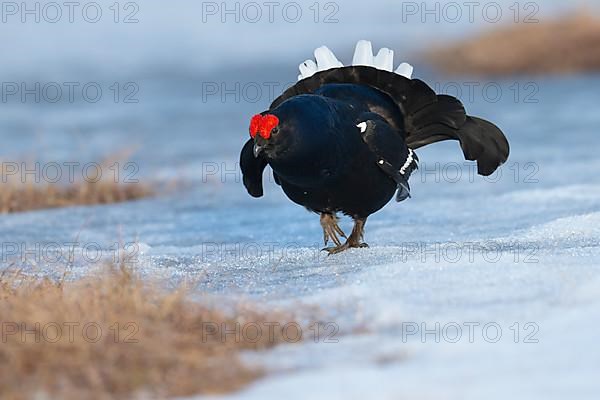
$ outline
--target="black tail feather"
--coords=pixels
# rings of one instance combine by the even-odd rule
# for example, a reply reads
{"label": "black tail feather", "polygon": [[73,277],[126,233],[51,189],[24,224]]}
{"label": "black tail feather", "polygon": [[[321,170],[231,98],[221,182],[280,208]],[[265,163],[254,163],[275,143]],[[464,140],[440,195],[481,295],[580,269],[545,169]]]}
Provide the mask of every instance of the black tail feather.
{"label": "black tail feather", "polygon": [[414,113],[407,116],[408,125],[414,133],[420,132],[433,125],[441,125],[456,130],[463,126],[466,121],[466,112],[461,102],[453,97],[445,95],[437,95],[436,100],[425,107]]}
{"label": "black tail feather", "polygon": [[486,176],[492,174],[497,168],[507,160],[509,153],[509,144],[506,138],[500,129],[490,122],[476,117],[467,117],[467,121],[458,132],[458,136],[464,155],[467,160],[476,160],[478,167],[478,174]]}
{"label": "black tail feather", "polygon": [[407,145],[411,148],[416,149],[434,143],[446,140],[458,140],[466,160],[476,161],[478,166],[478,174],[486,176],[492,174],[495,170],[507,160],[509,153],[509,145],[506,138],[500,129],[493,124],[487,121],[476,117],[466,116],[464,124],[457,129],[437,122],[417,130],[415,134],[412,134],[407,137]]}

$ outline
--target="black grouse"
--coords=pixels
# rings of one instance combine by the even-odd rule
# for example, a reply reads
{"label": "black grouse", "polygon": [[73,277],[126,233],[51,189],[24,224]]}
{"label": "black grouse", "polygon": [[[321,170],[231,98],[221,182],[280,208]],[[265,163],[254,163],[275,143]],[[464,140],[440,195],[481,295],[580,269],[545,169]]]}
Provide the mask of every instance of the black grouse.
{"label": "black grouse", "polygon": [[[413,68],[404,62],[393,72],[393,51],[383,48],[373,57],[371,42],[358,41],[352,66],[344,67],[326,46],[314,50],[316,62],[308,60],[300,65],[299,82],[287,90],[271,104],[269,110],[254,116],[250,123],[250,138],[242,149],[240,162],[245,186],[252,197],[263,196],[262,175],[267,164],[271,166],[276,181],[292,201],[320,215],[325,245],[331,240],[336,246],[324,249],[331,254],[351,248],[368,247],[362,240],[367,217],[381,209],[396,194],[396,202],[410,198],[409,176],[417,167],[418,158],[414,150],[429,144],[449,139],[458,140],[466,160],[476,160],[479,174],[486,176],[494,172],[508,157],[509,145],[501,130],[490,122],[467,115],[460,101],[448,95],[438,95],[423,81],[411,78]],[[354,227],[348,238],[336,223],[338,211],[353,218]],[[339,236],[348,239],[341,244]]]}

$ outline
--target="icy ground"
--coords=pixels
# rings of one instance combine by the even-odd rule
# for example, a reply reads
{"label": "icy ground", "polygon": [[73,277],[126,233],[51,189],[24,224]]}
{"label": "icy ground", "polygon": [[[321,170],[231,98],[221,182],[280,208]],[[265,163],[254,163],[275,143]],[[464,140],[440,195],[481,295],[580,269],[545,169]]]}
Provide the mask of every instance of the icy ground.
{"label": "icy ground", "polygon": [[[28,249],[46,243],[98,244],[110,255],[112,243],[137,241],[140,272],[168,277],[175,283],[188,276],[199,281],[198,291],[225,306],[250,300],[262,308],[293,313],[305,323],[319,321],[324,330],[318,337],[305,327],[303,344],[288,344],[258,356],[248,354],[248,360],[272,371],[269,376],[230,398],[380,398],[470,399],[595,398],[599,392],[600,356],[597,341],[600,336],[600,190],[598,155],[600,117],[590,105],[598,103],[598,77],[538,81],[537,103],[516,102],[508,91],[498,103],[474,100],[465,104],[471,113],[493,119],[505,130],[511,143],[511,157],[500,174],[487,180],[472,174],[472,165],[464,163],[456,143],[441,144],[419,152],[422,168],[412,178],[413,198],[400,204],[392,203],[369,219],[365,239],[372,247],[326,258],[319,250],[322,246],[318,217],[289,202],[267,176],[265,197],[257,201],[248,197],[234,172],[238,151],[247,134],[245,118],[257,105],[240,105],[241,113],[225,118],[232,105],[219,103],[209,110],[213,117],[200,120],[205,129],[198,132],[192,108],[180,112],[181,136],[175,141],[156,136],[138,152],[141,178],[178,176],[193,181],[191,190],[161,198],[120,205],[43,211],[3,216],[0,220],[1,242],[25,244]],[[44,274],[60,274],[61,269],[38,254],[29,270]],[[88,273],[81,263],[75,263],[73,276]],[[350,230],[350,222],[344,219],[343,229]],[[504,90],[514,83],[502,82]],[[81,261],[83,249],[75,253]]]}

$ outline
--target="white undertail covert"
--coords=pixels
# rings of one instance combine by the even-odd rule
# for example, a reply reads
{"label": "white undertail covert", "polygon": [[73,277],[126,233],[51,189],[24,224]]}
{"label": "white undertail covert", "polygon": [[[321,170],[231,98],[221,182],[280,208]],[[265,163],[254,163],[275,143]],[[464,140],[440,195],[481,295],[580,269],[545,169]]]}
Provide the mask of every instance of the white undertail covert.
{"label": "white undertail covert", "polygon": [[[357,43],[351,66],[366,66],[373,67],[377,69],[396,73],[409,79],[412,79],[412,75],[414,68],[409,63],[401,63],[394,72],[394,51],[387,48],[382,48],[374,57],[371,41],[361,40]],[[307,60],[299,65],[300,74],[297,79],[301,80],[311,76],[318,72],[335,68],[339,68],[344,66],[336,57],[334,53],[326,46],[321,46],[314,51],[315,61],[311,60]]]}

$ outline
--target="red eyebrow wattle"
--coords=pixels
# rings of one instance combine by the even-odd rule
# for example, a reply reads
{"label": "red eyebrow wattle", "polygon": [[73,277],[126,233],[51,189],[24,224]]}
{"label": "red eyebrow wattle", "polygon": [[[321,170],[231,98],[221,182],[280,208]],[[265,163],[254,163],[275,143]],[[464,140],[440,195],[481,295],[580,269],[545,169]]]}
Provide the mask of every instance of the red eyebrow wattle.
{"label": "red eyebrow wattle", "polygon": [[253,116],[251,120],[249,129],[250,135],[253,139],[255,137],[259,130],[261,125],[262,118],[263,117],[259,114]]}
{"label": "red eyebrow wattle", "polygon": [[251,120],[249,129],[251,138],[255,138],[257,132],[263,139],[269,139],[271,135],[271,131],[279,124],[279,120],[277,116],[271,114],[267,114],[263,116],[259,114],[253,116]]}
{"label": "red eyebrow wattle", "polygon": [[270,138],[272,129],[276,127],[279,123],[279,119],[275,115],[269,114],[266,115],[262,117],[260,131],[261,136],[265,139],[269,139]]}

